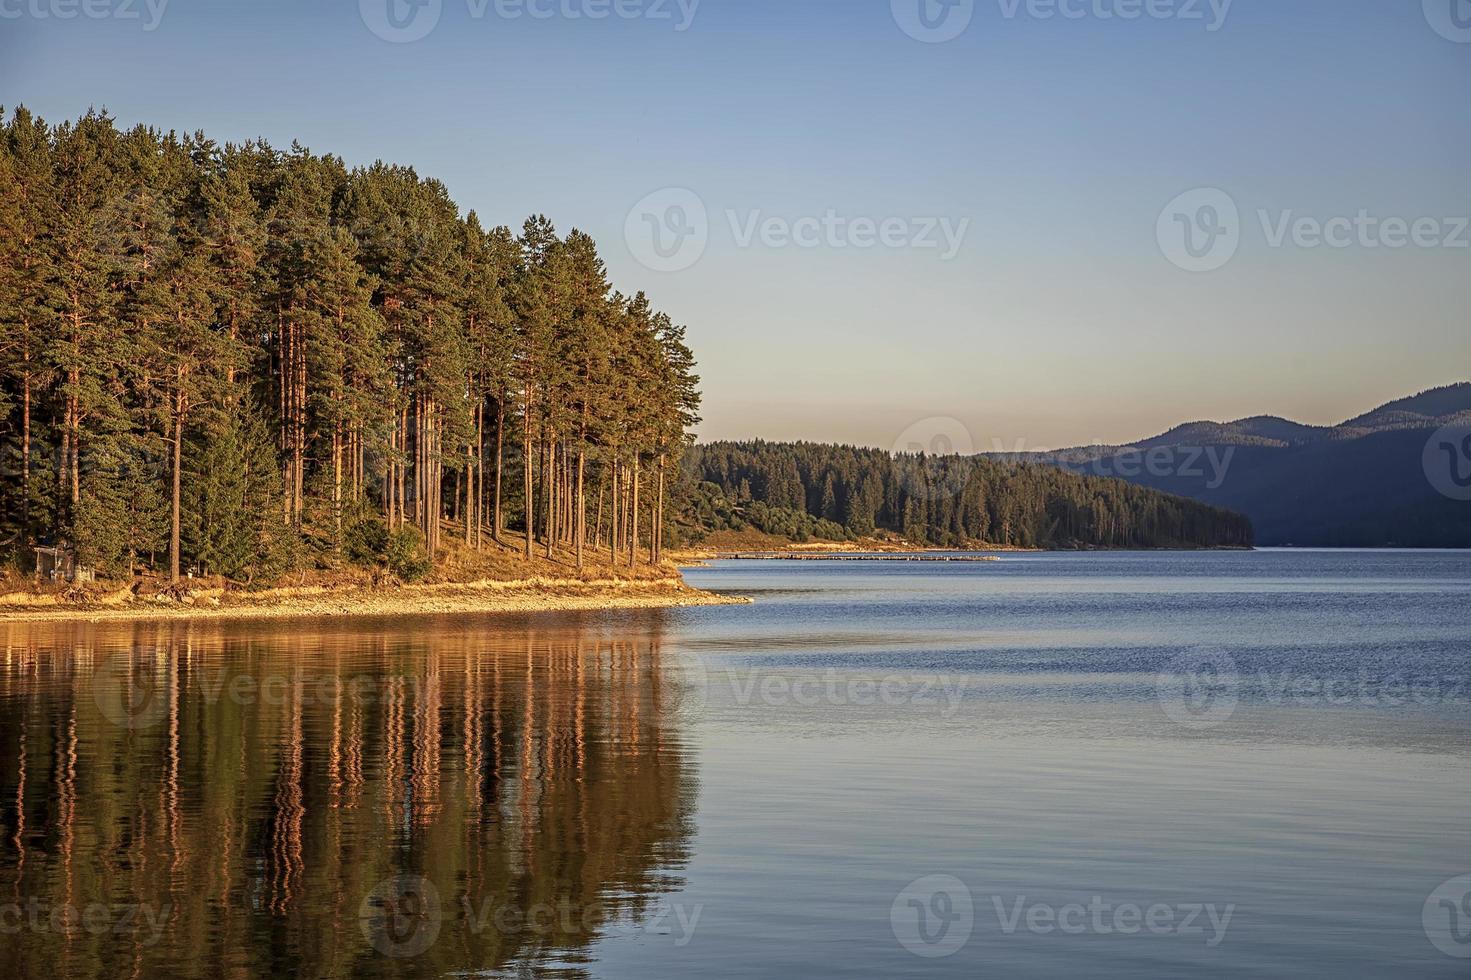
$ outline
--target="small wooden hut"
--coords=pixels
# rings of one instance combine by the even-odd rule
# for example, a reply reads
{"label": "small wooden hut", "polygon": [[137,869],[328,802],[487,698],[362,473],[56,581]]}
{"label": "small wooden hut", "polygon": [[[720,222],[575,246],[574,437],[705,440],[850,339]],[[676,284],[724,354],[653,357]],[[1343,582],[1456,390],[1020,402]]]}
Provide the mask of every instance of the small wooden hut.
{"label": "small wooden hut", "polygon": [[36,576],[38,581],[46,582],[89,583],[95,581],[95,570],[91,567],[78,565],[74,549],[66,545],[34,546]]}

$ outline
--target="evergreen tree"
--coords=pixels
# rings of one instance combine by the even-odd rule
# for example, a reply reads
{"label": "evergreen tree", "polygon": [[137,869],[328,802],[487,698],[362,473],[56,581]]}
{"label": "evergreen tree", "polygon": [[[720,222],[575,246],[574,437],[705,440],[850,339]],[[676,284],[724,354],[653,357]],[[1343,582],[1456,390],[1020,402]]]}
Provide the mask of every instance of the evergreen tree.
{"label": "evergreen tree", "polygon": [[289,534],[281,519],[279,504],[280,477],[270,436],[258,412],[250,409],[225,413],[207,438],[192,442],[186,499],[184,534],[186,546],[206,574],[218,573],[233,579],[270,578],[287,564],[286,544]]}

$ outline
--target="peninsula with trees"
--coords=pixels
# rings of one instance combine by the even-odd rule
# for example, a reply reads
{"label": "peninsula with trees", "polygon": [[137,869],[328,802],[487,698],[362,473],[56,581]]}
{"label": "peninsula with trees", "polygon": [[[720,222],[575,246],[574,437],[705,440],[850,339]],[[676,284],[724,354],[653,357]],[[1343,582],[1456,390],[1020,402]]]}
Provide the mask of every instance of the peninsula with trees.
{"label": "peninsula with trees", "polygon": [[[398,164],[350,167],[336,156],[118,125],[103,111],[53,125],[17,108],[0,127],[0,541],[12,584],[48,580],[93,599],[127,591],[180,601],[271,588],[457,588],[469,583],[540,582],[542,590],[597,589],[621,595],[678,582],[667,550],[735,526],[846,541],[886,527],[923,545],[986,541],[1041,546],[1205,546],[1250,544],[1250,524],[1232,514],[1118,482],[980,460],[940,461],[839,447],[693,444],[701,393],[685,330],[640,292],[614,289],[592,237],[532,215],[515,231],[461,211],[443,184]],[[937,476],[957,491],[945,498],[923,482]],[[689,589],[650,602],[698,600]]]}

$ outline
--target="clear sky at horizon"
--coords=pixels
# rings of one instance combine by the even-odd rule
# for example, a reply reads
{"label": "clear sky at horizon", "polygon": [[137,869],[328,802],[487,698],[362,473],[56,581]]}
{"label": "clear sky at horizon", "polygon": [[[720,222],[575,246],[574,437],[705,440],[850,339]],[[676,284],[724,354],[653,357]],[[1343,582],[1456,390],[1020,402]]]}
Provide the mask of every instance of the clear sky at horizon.
{"label": "clear sky at horizon", "polygon": [[[1187,420],[1274,413],[1317,424],[1340,421],[1387,400],[1471,376],[1471,233],[1457,220],[1471,214],[1471,0],[1010,0],[768,0],[418,0],[168,0],[0,0],[0,105],[24,104],[54,123],[104,105],[122,122],[336,152],[352,164],[390,159],[442,179],[463,208],[515,228],[532,211],[597,238],[616,287],[640,290],[690,329],[706,392],[702,437],[835,440],[887,447],[922,419],[956,418],[980,449],[1127,441]],[[704,251],[680,253],[666,272],[639,233],[648,199],[672,231],[697,223]],[[399,44],[382,35],[427,29],[426,37]],[[1300,217],[1324,227],[1340,246],[1320,242]],[[704,217],[665,205],[695,200]],[[890,243],[872,238],[887,221]]]}

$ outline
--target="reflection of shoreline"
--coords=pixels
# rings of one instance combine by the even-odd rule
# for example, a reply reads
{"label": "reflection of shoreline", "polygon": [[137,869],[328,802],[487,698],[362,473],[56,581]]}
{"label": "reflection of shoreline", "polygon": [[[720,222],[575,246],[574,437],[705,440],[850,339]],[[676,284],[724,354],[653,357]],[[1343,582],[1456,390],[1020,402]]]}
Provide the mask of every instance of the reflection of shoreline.
{"label": "reflection of shoreline", "polygon": [[[5,654],[0,666],[0,899],[23,909],[134,910],[126,929],[54,928],[45,914],[0,945],[0,975],[29,976],[60,960],[60,975],[171,972],[270,976],[284,956],[314,977],[429,975],[562,960],[587,963],[589,947],[609,929],[662,912],[689,856],[697,785],[672,709],[678,705],[662,649],[663,615],[653,610],[611,626],[601,617],[499,622],[343,623],[334,629],[279,625],[236,627],[185,622],[4,629]],[[413,904],[424,890],[434,896],[433,908]]]}
{"label": "reflection of shoreline", "polygon": [[223,620],[386,616],[453,613],[495,613],[679,607],[748,603],[748,599],[724,596],[691,588],[678,578],[653,580],[614,580],[538,579],[405,586],[395,589],[276,589],[259,593],[222,595],[218,590],[196,593],[190,603],[143,600],[124,590],[99,602],[76,605],[54,595],[24,595],[10,607],[0,606],[0,622],[127,621],[164,619]]}

